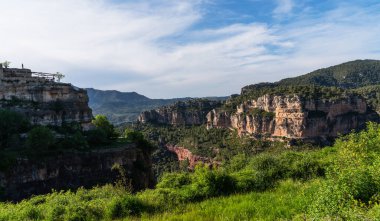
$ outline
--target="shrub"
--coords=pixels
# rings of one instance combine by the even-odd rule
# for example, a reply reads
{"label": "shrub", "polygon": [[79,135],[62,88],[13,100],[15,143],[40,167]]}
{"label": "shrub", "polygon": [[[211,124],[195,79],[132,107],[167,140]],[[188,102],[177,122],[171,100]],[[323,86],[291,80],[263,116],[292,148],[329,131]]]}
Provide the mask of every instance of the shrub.
{"label": "shrub", "polygon": [[95,146],[107,143],[108,141],[106,133],[103,130],[97,129],[93,130],[91,130],[86,132],[85,134],[87,139],[87,141],[90,145]]}
{"label": "shrub", "polygon": [[7,110],[1,110],[0,108],[0,148],[4,148],[12,146],[13,141],[18,138],[18,134],[27,131],[29,127],[29,121],[22,115],[18,113]]}
{"label": "shrub", "polygon": [[114,126],[109,122],[106,116],[102,115],[97,115],[93,121],[92,122],[93,125],[99,130],[100,130],[104,131],[105,135],[106,135],[107,139],[111,139],[119,137],[115,130]]}
{"label": "shrub", "polygon": [[147,206],[140,200],[135,196],[134,196],[127,194],[122,198],[113,200],[111,204],[108,209],[108,216],[113,219],[121,218],[129,216],[133,216],[140,215],[143,211],[147,209]]}
{"label": "shrub", "polygon": [[60,144],[61,147],[64,148],[69,148],[81,150],[88,148],[88,143],[86,139],[82,134],[80,131],[76,132],[72,135],[66,135],[64,139]]}
{"label": "shrub", "polygon": [[321,217],[332,216],[347,219],[352,216],[352,208],[358,208],[355,206],[367,206],[374,202],[378,201],[378,192],[380,191],[378,166],[380,161],[380,126],[376,124],[370,123],[366,131],[351,134],[338,140],[334,146],[338,150],[336,158],[332,166],[327,171],[327,180],[319,191],[320,193],[310,209],[311,213],[316,217]]}
{"label": "shrub", "polygon": [[55,142],[55,138],[52,132],[49,128],[43,126],[39,126],[32,129],[32,130],[28,132],[27,144],[30,148],[34,149],[43,150],[47,150],[52,147]]}
{"label": "shrub", "polygon": [[191,178],[189,173],[165,173],[161,178],[159,183],[157,184],[157,188],[180,188],[191,183]]}

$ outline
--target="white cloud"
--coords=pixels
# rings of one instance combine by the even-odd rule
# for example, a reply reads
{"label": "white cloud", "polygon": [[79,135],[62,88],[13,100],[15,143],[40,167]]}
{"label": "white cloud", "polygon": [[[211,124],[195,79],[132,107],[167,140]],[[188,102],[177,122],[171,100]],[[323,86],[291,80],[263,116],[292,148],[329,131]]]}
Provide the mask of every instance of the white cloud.
{"label": "white cloud", "polygon": [[288,14],[293,10],[294,4],[293,0],[276,0],[277,2],[277,6],[273,11],[274,16],[280,16]]}

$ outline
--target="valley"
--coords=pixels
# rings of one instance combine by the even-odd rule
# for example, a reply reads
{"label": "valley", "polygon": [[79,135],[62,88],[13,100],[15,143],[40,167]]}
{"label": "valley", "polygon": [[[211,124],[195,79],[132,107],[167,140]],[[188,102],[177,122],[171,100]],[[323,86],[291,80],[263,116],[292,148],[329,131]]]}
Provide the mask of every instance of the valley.
{"label": "valley", "polygon": [[[380,189],[377,179],[380,137],[378,106],[378,86],[372,73],[374,85],[345,83],[333,85],[315,82],[315,78],[334,77],[337,69],[341,75],[363,77],[355,73],[367,73],[375,65],[380,66],[380,61],[360,60],[324,69],[290,80],[252,85],[243,88],[241,94],[222,99],[193,98],[172,100],[164,105],[160,104],[149,110],[142,110],[131,125],[114,118],[115,126],[104,115],[113,110],[111,105],[104,114],[93,116],[90,127],[87,123],[81,125],[62,114],[69,105],[63,105],[48,112],[54,114],[51,121],[27,121],[42,112],[41,107],[51,107],[37,102],[51,102],[43,96],[40,101],[24,95],[3,96],[4,109],[0,116],[19,118],[25,115],[25,120],[20,121],[10,136],[5,134],[0,154],[3,160],[0,164],[1,198],[14,201],[0,203],[0,220],[136,220],[266,220],[289,219],[295,220],[332,219],[358,220],[364,217],[370,221],[378,218],[377,194]],[[105,93],[97,91],[105,101],[121,99],[123,105],[134,107],[133,103],[149,104],[148,98],[131,93]],[[33,112],[27,111],[32,107],[25,104],[31,98],[37,108]],[[14,141],[13,136],[27,133],[27,137]],[[51,87],[57,88],[58,83],[50,82]],[[44,141],[43,137],[49,137],[53,140]],[[17,102],[9,102],[19,96]],[[81,96],[86,102],[86,93]]]}

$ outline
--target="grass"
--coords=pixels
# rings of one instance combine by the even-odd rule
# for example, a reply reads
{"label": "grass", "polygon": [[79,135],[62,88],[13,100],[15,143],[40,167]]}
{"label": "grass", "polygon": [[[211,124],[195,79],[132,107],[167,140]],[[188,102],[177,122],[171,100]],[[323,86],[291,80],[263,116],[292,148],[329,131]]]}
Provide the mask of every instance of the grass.
{"label": "grass", "polygon": [[291,220],[289,219],[302,220],[306,217],[307,207],[313,199],[313,194],[321,181],[317,179],[305,183],[298,181],[289,180],[283,181],[274,189],[263,192],[254,192],[210,199],[199,203],[194,203],[177,207],[172,211],[151,215],[144,215],[141,220],[203,220],[207,221],[216,220]]}

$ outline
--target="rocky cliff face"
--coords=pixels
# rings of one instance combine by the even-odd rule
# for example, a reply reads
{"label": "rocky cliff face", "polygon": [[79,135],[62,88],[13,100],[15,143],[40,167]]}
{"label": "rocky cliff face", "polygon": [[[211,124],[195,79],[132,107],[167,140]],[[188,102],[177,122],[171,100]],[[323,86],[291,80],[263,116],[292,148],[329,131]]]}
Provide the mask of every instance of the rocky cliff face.
{"label": "rocky cliff face", "polygon": [[207,128],[218,127],[233,128],[238,130],[239,134],[247,134],[255,136],[262,136],[278,138],[313,139],[335,137],[341,134],[347,133],[354,129],[358,129],[364,127],[367,121],[378,121],[379,117],[375,112],[369,109],[364,99],[358,96],[350,95],[346,97],[333,100],[321,99],[304,99],[297,95],[285,95],[281,96],[269,95],[265,95],[255,100],[249,100],[237,106],[235,112],[231,113],[216,109],[212,110],[207,116]]}
{"label": "rocky cliff face", "polygon": [[65,122],[79,122],[86,128],[92,120],[92,112],[88,105],[88,97],[86,91],[75,87],[70,84],[60,83],[56,82],[52,79],[41,77],[32,76],[32,72],[28,69],[6,69],[0,68],[0,108],[7,108],[24,114],[30,119],[33,124],[61,126]]}
{"label": "rocky cliff face", "polygon": [[197,164],[202,163],[211,167],[212,166],[216,166],[220,165],[220,162],[214,161],[213,159],[206,157],[199,156],[194,154],[189,150],[183,147],[173,146],[167,146],[168,150],[176,154],[177,157],[179,162],[183,161],[188,160],[189,164],[189,169],[194,169],[194,168]]}
{"label": "rocky cliff face", "polygon": [[207,113],[213,109],[221,105],[221,102],[217,101],[213,101],[198,99],[188,101],[184,102],[178,102],[173,105],[167,106],[153,110],[149,111],[145,111],[140,114],[138,121],[142,123],[153,123],[175,125],[198,125],[205,124],[207,120],[206,117]]}
{"label": "rocky cliff face", "polygon": [[153,187],[154,183],[154,178],[151,169],[151,160],[150,155],[134,145],[130,145],[124,148],[99,150],[88,152],[66,152],[59,155],[37,160],[29,159],[17,159],[16,163],[5,172],[0,172],[0,188],[2,191],[1,198],[8,200],[19,200],[34,195],[48,193],[53,189],[57,190],[68,189],[75,189],[82,186],[86,188],[98,185],[115,182],[120,175],[118,171],[111,169],[116,163],[125,169],[126,176],[132,183],[134,190]]}

